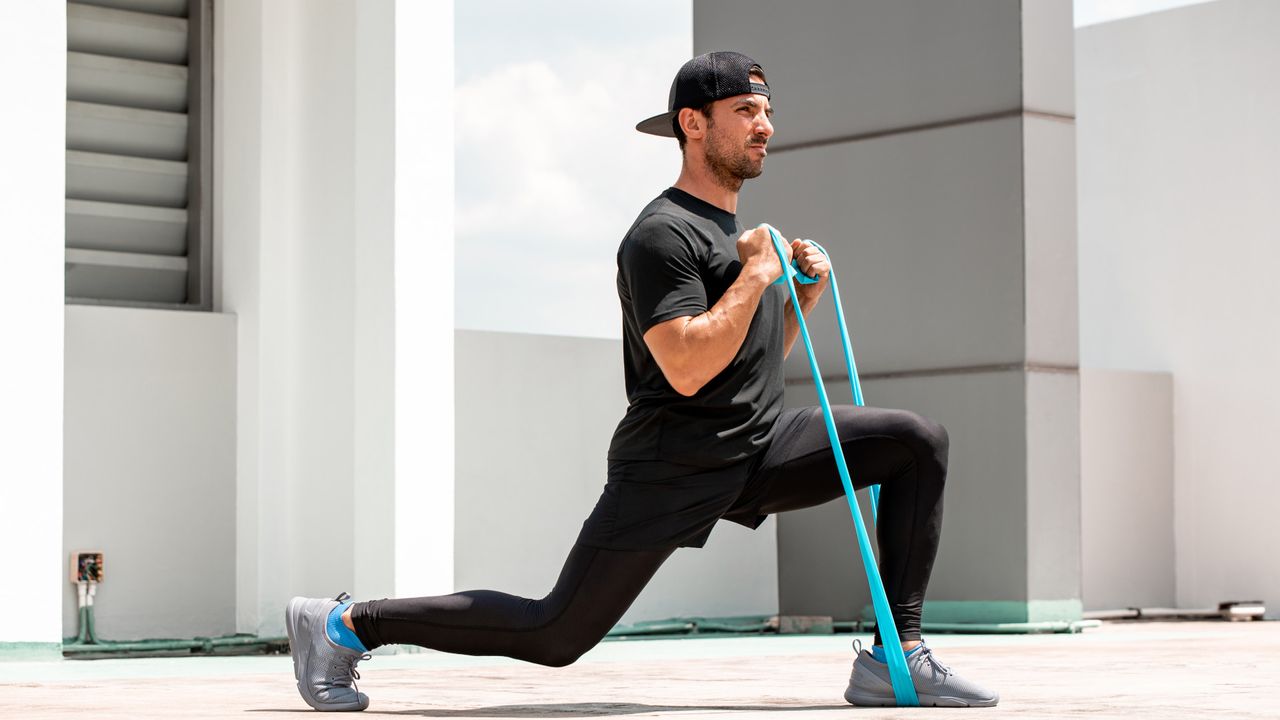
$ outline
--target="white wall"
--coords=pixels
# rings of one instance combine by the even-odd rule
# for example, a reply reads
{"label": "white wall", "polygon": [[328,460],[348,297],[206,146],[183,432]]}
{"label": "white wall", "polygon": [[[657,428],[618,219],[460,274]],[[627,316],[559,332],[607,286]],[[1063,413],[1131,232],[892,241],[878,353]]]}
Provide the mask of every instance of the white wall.
{"label": "white wall", "polygon": [[0,643],[39,643],[39,650],[56,653],[61,637],[60,596],[66,576],[62,547],[62,366],[63,344],[65,102],[66,12],[64,3],[0,3],[0,84],[7,100],[0,116],[0,275],[0,307],[4,307],[4,351],[0,356],[0,523],[10,541],[2,556],[0,579]]}
{"label": "white wall", "polygon": [[[105,553],[106,578],[97,593],[95,614],[97,634],[108,640],[222,635],[235,630],[235,317],[226,314],[68,305],[66,311],[63,558],[76,550],[98,549]],[[63,581],[61,607],[63,636],[75,636],[78,628],[74,585]]]}
{"label": "white wall", "polygon": [[1280,91],[1275,80],[1280,67],[1280,6],[1268,0],[1224,0],[1081,29],[1076,35],[1079,156],[1081,363],[1093,367],[1167,371],[1173,373],[1177,602],[1184,607],[1210,606],[1228,599],[1266,600],[1272,616],[1280,616],[1280,578],[1273,548],[1280,544],[1280,526],[1270,518],[1280,503],[1280,470],[1267,459],[1280,427],[1280,335],[1276,332],[1280,298],[1275,291],[1275,274],[1280,265],[1280,219],[1275,210],[1280,187],[1280,145],[1274,128],[1280,113]]}
{"label": "white wall", "polygon": [[1083,602],[1086,610],[1107,610],[1134,607],[1172,607],[1175,603],[1175,566],[1172,377],[1166,373],[1139,372],[1086,368],[1081,371],[1081,468],[1082,580]]}
{"label": "white wall", "polygon": [[[457,392],[456,584],[459,589],[489,588],[535,598],[543,597],[553,586],[567,553],[605,485],[606,453],[614,429],[626,409],[621,341],[473,331],[456,332]],[[775,521],[771,519],[754,531],[724,521],[718,524],[705,548],[677,550],[623,618],[627,622],[694,615],[711,616],[775,614],[778,595]]]}

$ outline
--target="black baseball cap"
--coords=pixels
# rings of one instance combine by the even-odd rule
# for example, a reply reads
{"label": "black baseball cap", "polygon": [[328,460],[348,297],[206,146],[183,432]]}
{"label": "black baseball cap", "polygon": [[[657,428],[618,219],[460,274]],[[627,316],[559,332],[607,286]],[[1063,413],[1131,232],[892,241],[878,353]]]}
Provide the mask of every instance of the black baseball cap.
{"label": "black baseball cap", "polygon": [[672,122],[681,108],[700,108],[716,100],[744,94],[760,94],[771,98],[767,84],[752,82],[749,77],[750,69],[760,65],[742,53],[728,51],[705,53],[693,58],[682,66],[672,83],[667,112],[645,119],[635,126],[639,132],[666,137],[676,137]]}

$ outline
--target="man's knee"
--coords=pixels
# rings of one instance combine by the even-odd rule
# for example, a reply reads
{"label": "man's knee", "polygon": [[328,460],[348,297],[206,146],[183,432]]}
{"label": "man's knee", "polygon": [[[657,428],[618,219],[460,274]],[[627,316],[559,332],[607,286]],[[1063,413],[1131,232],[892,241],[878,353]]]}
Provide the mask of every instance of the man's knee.
{"label": "man's knee", "polygon": [[565,667],[574,663],[594,645],[583,642],[576,642],[560,640],[549,643],[526,659],[537,664],[556,668]]}
{"label": "man's knee", "polygon": [[911,446],[917,454],[930,458],[946,466],[949,450],[949,434],[942,424],[934,420],[910,411],[899,411],[902,434],[902,440]]}

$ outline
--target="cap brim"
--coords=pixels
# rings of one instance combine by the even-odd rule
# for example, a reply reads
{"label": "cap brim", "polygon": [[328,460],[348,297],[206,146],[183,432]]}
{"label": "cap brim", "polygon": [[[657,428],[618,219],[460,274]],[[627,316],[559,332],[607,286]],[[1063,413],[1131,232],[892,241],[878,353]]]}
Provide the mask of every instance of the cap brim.
{"label": "cap brim", "polygon": [[672,119],[677,115],[678,111],[670,111],[649,118],[642,121],[636,125],[636,130],[643,133],[664,137],[676,137],[672,125]]}

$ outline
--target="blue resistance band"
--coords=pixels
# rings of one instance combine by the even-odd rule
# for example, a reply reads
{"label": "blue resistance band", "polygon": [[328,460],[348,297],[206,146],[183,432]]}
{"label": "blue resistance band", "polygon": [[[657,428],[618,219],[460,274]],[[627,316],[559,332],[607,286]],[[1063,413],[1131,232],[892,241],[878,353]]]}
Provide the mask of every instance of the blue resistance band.
{"label": "blue resistance band", "polygon": [[[919,701],[908,670],[905,657],[864,523],[834,422],[829,402],[803,312],[800,306],[794,283],[786,280],[793,278],[802,284],[816,283],[819,278],[806,276],[794,262],[787,264],[783,259],[786,255],[782,238],[772,226],[762,224],[769,232],[784,271],[778,281],[787,285],[805,347],[837,468],[854,521],[859,547],[870,590],[879,633],[887,656],[891,682],[898,706],[919,706]],[[837,325],[840,334],[855,405],[863,406],[864,402],[846,325],[835,273],[833,269],[830,274],[831,289],[835,307]],[[879,485],[871,486],[873,523],[877,521],[879,498]],[[818,244],[807,241],[829,258],[829,253]]]}

